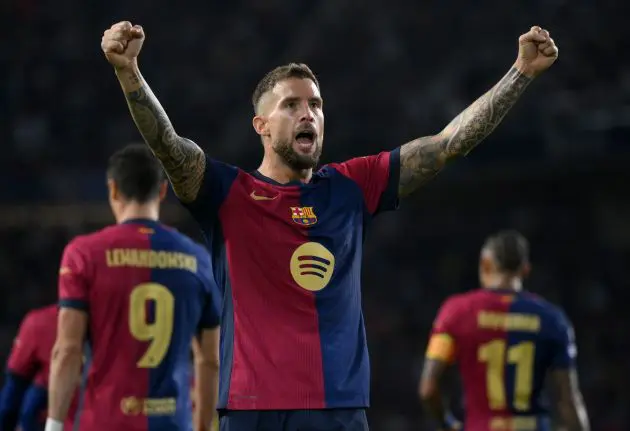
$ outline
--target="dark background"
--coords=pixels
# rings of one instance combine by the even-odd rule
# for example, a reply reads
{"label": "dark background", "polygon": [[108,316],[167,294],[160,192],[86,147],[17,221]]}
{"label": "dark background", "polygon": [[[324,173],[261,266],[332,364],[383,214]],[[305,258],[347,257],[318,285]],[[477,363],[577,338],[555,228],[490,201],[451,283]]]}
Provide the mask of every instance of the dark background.
{"label": "dark background", "polygon": [[[290,61],[307,62],[319,76],[326,105],[327,124],[324,163],[387,150],[415,137],[435,133],[507,71],[515,56],[517,37],[535,23],[549,29],[561,51],[558,63],[532,85],[495,134],[465,159],[455,163],[422,191],[405,201],[399,212],[382,216],[367,237],[364,278],[364,299],[373,368],[373,407],[370,411],[373,430],[400,431],[428,429],[415,394],[427,334],[438,306],[447,295],[477,287],[476,268],[478,248],[487,234],[505,227],[521,229],[532,241],[534,271],[527,286],[565,308],[577,331],[581,380],[594,430],[630,430],[629,316],[630,204],[627,191],[630,184],[630,74],[628,4],[609,0],[536,0],[527,2],[374,0],[297,1],[79,0],[3,0],[0,4],[0,198],[0,346],[6,355],[19,322],[27,310],[52,302],[56,295],[56,274],[62,248],[71,237],[112,223],[105,200],[104,165],[112,150],[139,139],[110,66],[103,60],[99,45],[102,31],[123,18],[143,25],[148,36],[140,61],[142,71],[169,113],[179,133],[195,140],[214,157],[254,170],[263,152],[251,125],[250,95],[258,79],[272,67]],[[164,219],[199,238],[190,218],[171,198]]]}

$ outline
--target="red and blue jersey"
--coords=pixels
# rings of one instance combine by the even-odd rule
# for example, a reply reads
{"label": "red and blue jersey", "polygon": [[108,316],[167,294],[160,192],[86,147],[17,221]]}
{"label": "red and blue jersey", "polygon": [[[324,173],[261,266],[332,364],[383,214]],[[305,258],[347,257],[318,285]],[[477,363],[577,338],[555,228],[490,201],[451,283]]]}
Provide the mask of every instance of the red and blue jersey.
{"label": "red and blue jersey", "polygon": [[51,305],[33,310],[26,314],[20,325],[19,331],[15,339],[7,364],[7,374],[0,398],[0,429],[14,429],[17,422],[24,431],[36,430],[42,426],[46,408],[48,379],[50,367],[50,355],[55,342],[57,325],[57,305]]}
{"label": "red and blue jersey", "polygon": [[137,219],[106,228],[93,234],[77,237],[66,247],[62,260],[59,279],[60,306],[86,311],[89,316],[88,336],[91,349],[91,360],[80,419],[80,429],[158,431],[187,429],[191,427],[190,374],[190,351],[192,338],[200,329],[216,327],[219,323],[220,294],[212,277],[211,259],[205,249],[177,231],[154,221]]}
{"label": "red and blue jersey", "polygon": [[[12,429],[16,427],[12,425],[16,418],[20,428],[24,431],[32,431],[41,429],[44,425],[46,416],[51,354],[56,339],[58,306],[52,305],[33,310],[24,317],[7,363],[7,377],[0,398],[0,429]],[[65,428],[72,429],[74,419],[78,403],[78,398],[76,394],[72,401],[65,424]]]}
{"label": "red and blue jersey", "polygon": [[462,380],[465,399],[465,429],[484,431],[509,431],[515,429],[533,431],[546,431],[551,429],[543,392],[545,377],[550,370],[575,367],[576,353],[573,330],[565,315],[557,308],[539,297],[526,292],[517,293],[504,290],[479,289],[471,292],[452,296],[442,306],[434,323],[433,331],[427,352],[428,358],[457,362]]}
{"label": "red and blue jersey", "polygon": [[15,339],[7,365],[8,371],[16,375],[24,378],[39,386],[46,388],[48,383],[48,376],[50,368],[50,355],[56,339],[57,321],[57,305],[51,305],[30,311],[23,319],[18,334]]}
{"label": "red and blue jersey", "polygon": [[203,230],[211,253],[216,280],[224,292],[221,335],[221,367],[219,407],[234,410],[275,410],[365,407],[369,404],[369,363],[361,301],[361,267],[363,242],[368,224],[377,213],[396,208],[400,159],[400,151],[396,150],[326,166],[314,173],[309,183],[295,182],[280,184],[256,172],[250,173],[207,157],[204,182],[196,200],[186,205]]}

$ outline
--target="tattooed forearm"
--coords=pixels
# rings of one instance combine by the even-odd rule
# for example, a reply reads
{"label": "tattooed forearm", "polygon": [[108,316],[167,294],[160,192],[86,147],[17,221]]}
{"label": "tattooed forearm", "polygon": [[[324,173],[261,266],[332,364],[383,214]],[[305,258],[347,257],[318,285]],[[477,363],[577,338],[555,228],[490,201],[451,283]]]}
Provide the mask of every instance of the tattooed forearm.
{"label": "tattooed forearm", "polygon": [[162,164],[178,197],[185,202],[191,202],[196,198],[203,180],[206,160],[203,150],[192,141],[177,135],[165,111],[138,71],[125,71],[118,73],[132,117],[145,141]]}
{"label": "tattooed forearm", "polygon": [[454,119],[437,135],[420,138],[401,146],[401,162],[399,188],[399,195],[404,196],[408,195],[432,178],[441,170],[447,161],[458,156],[464,156],[488,136],[501,121],[532,80],[513,67],[492,89],[478,99]]}

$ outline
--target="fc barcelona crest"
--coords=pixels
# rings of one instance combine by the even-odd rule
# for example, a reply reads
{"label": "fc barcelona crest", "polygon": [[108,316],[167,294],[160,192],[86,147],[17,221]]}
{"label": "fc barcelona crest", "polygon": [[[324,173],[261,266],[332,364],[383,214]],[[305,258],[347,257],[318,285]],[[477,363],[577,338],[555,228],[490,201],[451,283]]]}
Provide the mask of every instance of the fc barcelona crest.
{"label": "fc barcelona crest", "polygon": [[305,226],[309,226],[317,223],[317,217],[314,212],[313,207],[290,207],[292,219],[295,223]]}

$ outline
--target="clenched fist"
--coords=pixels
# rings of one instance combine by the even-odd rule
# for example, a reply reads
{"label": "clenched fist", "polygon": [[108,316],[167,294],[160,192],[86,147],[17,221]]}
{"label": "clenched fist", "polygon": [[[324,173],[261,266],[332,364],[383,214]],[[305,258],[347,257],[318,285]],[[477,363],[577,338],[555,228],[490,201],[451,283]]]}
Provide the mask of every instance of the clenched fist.
{"label": "clenched fist", "polygon": [[134,64],[141,50],[145,37],[142,27],[138,25],[133,25],[127,21],[123,21],[113,25],[104,32],[101,43],[101,47],[106,57],[110,64],[119,69],[126,68]]}
{"label": "clenched fist", "polygon": [[548,31],[536,26],[532,26],[530,31],[520,36],[519,41],[519,49],[516,67],[524,74],[534,77],[550,67],[558,59],[558,49]]}

